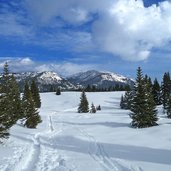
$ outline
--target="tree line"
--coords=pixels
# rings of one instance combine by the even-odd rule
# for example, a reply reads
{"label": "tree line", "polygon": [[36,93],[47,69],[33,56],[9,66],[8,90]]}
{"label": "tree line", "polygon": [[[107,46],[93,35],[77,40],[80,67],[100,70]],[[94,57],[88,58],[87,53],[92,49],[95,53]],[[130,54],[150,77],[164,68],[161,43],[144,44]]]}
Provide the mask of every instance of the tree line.
{"label": "tree line", "polygon": [[0,139],[9,137],[9,129],[18,121],[20,121],[22,125],[28,128],[36,128],[37,124],[41,122],[41,118],[37,109],[41,107],[41,101],[39,93],[39,90],[34,80],[32,82],[30,86],[27,82],[26,82],[23,95],[21,96],[17,82],[13,74],[10,74],[9,69],[8,63],[5,63],[2,76],[0,79]]}
{"label": "tree line", "polygon": [[85,92],[103,92],[118,91],[127,91],[131,89],[129,85],[121,85],[117,84],[113,86],[105,87],[99,87],[95,85],[92,85],[92,86],[88,84],[85,88],[80,88],[72,91],[81,91],[81,93],[84,89]]}
{"label": "tree line", "polygon": [[132,120],[131,124],[133,127],[140,128],[148,127],[157,125],[158,118],[157,115],[157,111],[156,109],[157,105],[163,105],[163,112],[166,113],[168,118],[171,118],[171,80],[169,72],[164,73],[163,79],[161,85],[159,83],[157,79],[155,78],[153,82],[152,82],[150,77],[146,75],[144,77],[142,71],[142,70],[139,66],[137,70],[137,75],[133,90],[126,91],[124,95],[123,94],[121,98],[120,107],[123,109],[127,109],[131,111],[130,116]]}

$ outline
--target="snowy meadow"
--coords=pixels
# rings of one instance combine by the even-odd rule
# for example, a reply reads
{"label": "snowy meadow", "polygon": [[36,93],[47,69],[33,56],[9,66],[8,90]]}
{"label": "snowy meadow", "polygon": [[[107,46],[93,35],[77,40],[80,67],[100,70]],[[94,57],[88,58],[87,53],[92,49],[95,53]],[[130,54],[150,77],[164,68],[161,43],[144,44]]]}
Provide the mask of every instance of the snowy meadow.
{"label": "snowy meadow", "polygon": [[130,127],[131,120],[129,116],[130,111],[120,109],[120,99],[123,92],[110,92],[86,93],[90,106],[93,101],[95,106],[101,105],[102,110],[94,114],[88,113],[77,113],[80,96],[81,92],[62,92],[62,95],[56,97],[55,93],[41,93],[42,106],[40,110],[40,114],[43,122],[38,125],[37,129],[29,129],[22,126],[19,123],[13,126],[10,131],[10,138],[0,146],[0,171],[162,171],[171,171],[171,137],[170,133],[171,125],[171,120],[166,117],[162,112],[162,107],[158,107],[159,125],[149,128],[137,129]]}

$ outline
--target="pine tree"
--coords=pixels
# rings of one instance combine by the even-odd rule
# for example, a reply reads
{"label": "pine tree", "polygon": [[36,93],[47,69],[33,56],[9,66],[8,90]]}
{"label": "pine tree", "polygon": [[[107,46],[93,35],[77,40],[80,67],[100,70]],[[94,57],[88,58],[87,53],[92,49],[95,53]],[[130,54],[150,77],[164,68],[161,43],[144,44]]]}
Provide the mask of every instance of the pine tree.
{"label": "pine tree", "polygon": [[96,113],[96,109],[93,103],[92,102],[90,113]]}
{"label": "pine tree", "polygon": [[82,93],[80,99],[80,103],[78,109],[78,113],[88,113],[89,111],[89,104],[86,96],[85,91],[82,91]]}
{"label": "pine tree", "polygon": [[157,123],[156,123],[158,120],[156,106],[156,102],[155,104],[154,98],[152,92],[151,84],[150,79],[145,85],[145,89],[146,89],[145,93],[146,99],[146,105],[145,110],[146,108],[146,113],[144,119],[144,123],[145,127],[148,127],[157,125]]}
{"label": "pine tree", "polygon": [[10,107],[8,107],[10,111],[11,115],[10,115],[11,117],[11,121],[10,119],[11,125],[15,124],[18,119],[22,118],[22,112],[21,101],[19,88],[17,83],[16,80],[12,74],[9,86],[10,90],[7,94],[8,95],[9,103],[8,102],[9,106]]}
{"label": "pine tree", "polygon": [[145,80],[143,77],[142,71],[140,67],[139,66],[137,70],[137,74],[136,83],[134,89],[135,92],[131,107],[131,112],[130,116],[132,120],[131,124],[133,127],[140,128],[148,127],[152,126],[157,125],[156,120],[157,122],[157,113],[155,107],[155,105],[151,91],[151,87],[149,81]]}
{"label": "pine tree", "polygon": [[123,94],[121,97],[120,106],[121,109],[125,109],[125,102]]}
{"label": "pine tree", "polygon": [[0,105],[0,137],[5,137],[10,134],[8,134],[8,129],[14,125],[19,118],[21,118],[21,102],[19,88],[15,79],[13,75],[9,73],[8,63],[5,63],[4,68],[3,75],[1,79],[1,86]]}
{"label": "pine tree", "polygon": [[126,90],[124,97],[122,94],[120,105],[121,109],[131,109],[132,100],[133,100],[134,93],[133,89],[132,91],[128,90],[127,92]]}
{"label": "pine tree", "polygon": [[154,98],[154,100],[157,105],[161,105],[162,104],[161,97],[161,89],[157,79],[155,78],[152,89],[152,93]]}
{"label": "pine tree", "polygon": [[59,87],[58,87],[56,91],[56,95],[61,95],[61,91]]}
{"label": "pine tree", "polygon": [[6,112],[7,111],[6,102],[8,101],[5,95],[6,94],[1,94],[0,97],[0,139],[7,138],[9,137],[9,133],[8,131],[11,126],[8,124],[9,116]]}
{"label": "pine tree", "polygon": [[169,72],[165,73],[164,74],[161,88],[162,92],[162,101],[164,112],[166,109],[167,101],[171,92],[171,83],[170,76]]}
{"label": "pine tree", "polygon": [[100,110],[99,111],[101,110],[101,106],[100,105],[96,107],[96,110]]}
{"label": "pine tree", "polygon": [[168,118],[171,118],[171,95],[170,95],[167,101],[166,109],[166,113]]}
{"label": "pine tree", "polygon": [[38,87],[34,79],[31,84],[31,91],[32,95],[35,105],[36,108],[40,108],[41,106],[41,101]]}
{"label": "pine tree", "polygon": [[34,100],[32,96],[32,93],[29,87],[28,83],[26,83],[25,86],[22,102],[23,102],[23,114],[24,112],[25,121],[24,126],[28,127],[29,128],[36,128],[37,124],[41,122],[41,118],[35,106],[35,104]]}

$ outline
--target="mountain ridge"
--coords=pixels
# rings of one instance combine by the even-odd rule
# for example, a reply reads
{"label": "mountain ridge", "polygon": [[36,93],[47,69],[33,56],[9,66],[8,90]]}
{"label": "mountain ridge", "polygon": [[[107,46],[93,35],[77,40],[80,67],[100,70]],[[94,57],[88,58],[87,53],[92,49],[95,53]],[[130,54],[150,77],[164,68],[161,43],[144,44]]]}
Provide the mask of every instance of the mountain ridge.
{"label": "mountain ridge", "polygon": [[112,87],[117,85],[122,86],[126,86],[128,85],[132,87],[134,82],[133,80],[122,75],[111,72],[105,71],[104,71],[91,70],[83,72],[77,73],[65,78],[61,76],[57,73],[53,71],[34,72],[30,72],[14,73],[13,74],[19,84],[21,91],[23,91],[24,85],[26,81],[30,83],[33,80],[35,80],[39,87],[40,91],[44,92],[45,91],[52,91],[53,88],[54,90],[58,87],[59,87],[64,90],[77,90],[81,88],[84,88],[89,85],[91,86],[95,86],[98,88],[107,88]]}

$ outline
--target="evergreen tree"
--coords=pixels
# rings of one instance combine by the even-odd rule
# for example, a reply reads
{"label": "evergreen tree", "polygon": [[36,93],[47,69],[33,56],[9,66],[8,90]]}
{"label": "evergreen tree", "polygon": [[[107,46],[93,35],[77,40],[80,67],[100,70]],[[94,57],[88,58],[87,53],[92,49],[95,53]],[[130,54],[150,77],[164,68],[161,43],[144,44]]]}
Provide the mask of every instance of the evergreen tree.
{"label": "evergreen tree", "polygon": [[88,85],[85,90],[87,92],[91,92],[92,90],[90,85],[88,83]]}
{"label": "evergreen tree", "polygon": [[41,106],[41,101],[38,87],[34,79],[31,84],[31,91],[32,95],[35,105],[36,108],[40,108]]}
{"label": "evergreen tree", "polygon": [[121,97],[120,103],[120,107],[121,109],[125,109],[125,102],[123,94]]}
{"label": "evergreen tree", "polygon": [[134,91],[129,91],[131,90],[127,91],[126,90],[124,97],[122,94],[120,105],[121,109],[131,109],[131,106],[134,94]]}
{"label": "evergreen tree", "polygon": [[93,103],[92,102],[90,113],[96,113],[96,109]]}
{"label": "evergreen tree", "polygon": [[23,102],[23,114],[24,112],[25,121],[24,126],[28,127],[29,128],[36,128],[37,124],[41,122],[41,118],[35,106],[35,104],[34,100],[32,96],[32,93],[29,87],[28,83],[26,83],[25,86],[22,102]]}
{"label": "evergreen tree", "polygon": [[86,96],[85,91],[82,91],[82,93],[80,99],[80,103],[78,109],[78,113],[88,113],[89,111],[89,104]]}
{"label": "evergreen tree", "polygon": [[9,101],[7,104],[9,105],[8,107],[11,118],[12,119],[8,122],[11,123],[11,125],[15,124],[18,119],[22,118],[22,112],[21,101],[19,88],[17,83],[16,80],[12,74],[9,86],[10,90],[7,94]]}
{"label": "evergreen tree", "polygon": [[167,101],[169,98],[169,96],[171,92],[171,83],[170,76],[169,72],[165,73],[164,74],[161,88],[162,92],[162,102],[164,111],[165,111],[167,103]]}
{"label": "evergreen tree", "polygon": [[[5,95],[6,94],[1,94],[0,97],[0,139],[7,138],[8,138],[9,134],[9,133],[8,131],[11,126],[8,124],[9,119],[9,115],[5,112],[7,111],[6,103],[8,100]],[[0,141],[1,143],[1,139]]]}
{"label": "evergreen tree", "polygon": [[131,112],[130,116],[132,120],[131,125],[134,127],[141,128],[153,126],[158,124],[156,122],[157,120],[157,113],[155,109],[155,105],[151,91],[150,83],[143,78],[142,70],[139,66],[137,70],[137,74],[136,83],[134,89],[135,92],[131,107]]}
{"label": "evergreen tree", "polygon": [[152,93],[154,98],[154,100],[157,105],[161,105],[162,104],[161,97],[161,91],[160,86],[157,79],[155,78],[152,89]]}
{"label": "evergreen tree", "polygon": [[13,126],[16,122],[21,116],[21,102],[19,88],[15,79],[13,75],[9,73],[8,63],[5,63],[4,68],[3,75],[1,79],[1,86],[0,105],[0,137],[6,137],[8,134],[8,129]]}
{"label": "evergreen tree", "polygon": [[96,110],[100,110],[99,111],[101,110],[101,106],[100,105],[96,107]]}
{"label": "evergreen tree", "polygon": [[59,87],[58,87],[56,91],[56,95],[61,95],[61,91]]}
{"label": "evergreen tree", "polygon": [[166,113],[168,118],[171,118],[171,95],[170,95],[167,101],[166,109]]}
{"label": "evergreen tree", "polygon": [[152,92],[151,83],[149,79],[148,81],[145,85],[145,89],[146,89],[145,93],[146,99],[146,105],[145,110],[146,108],[146,114],[144,119],[144,123],[145,127],[148,127],[157,125],[157,123],[156,123],[158,120],[156,106],[156,102],[155,104],[154,98]]}

